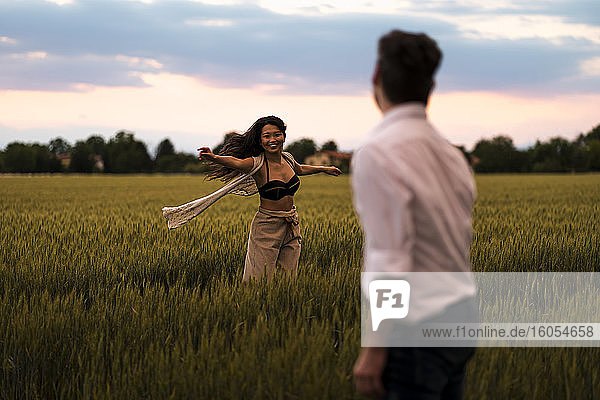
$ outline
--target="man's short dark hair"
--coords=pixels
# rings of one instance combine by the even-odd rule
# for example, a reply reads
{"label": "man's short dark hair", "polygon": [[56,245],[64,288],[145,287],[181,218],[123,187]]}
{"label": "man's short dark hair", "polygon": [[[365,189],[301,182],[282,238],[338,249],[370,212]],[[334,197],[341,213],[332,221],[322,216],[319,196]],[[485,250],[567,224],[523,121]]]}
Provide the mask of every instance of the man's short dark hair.
{"label": "man's short dark hair", "polygon": [[386,96],[392,103],[396,104],[411,101],[417,101],[427,104],[428,98],[434,82],[434,75],[441,61],[442,53],[435,41],[425,34],[413,34],[398,30],[394,30],[380,38],[378,45],[378,64],[383,90]]}

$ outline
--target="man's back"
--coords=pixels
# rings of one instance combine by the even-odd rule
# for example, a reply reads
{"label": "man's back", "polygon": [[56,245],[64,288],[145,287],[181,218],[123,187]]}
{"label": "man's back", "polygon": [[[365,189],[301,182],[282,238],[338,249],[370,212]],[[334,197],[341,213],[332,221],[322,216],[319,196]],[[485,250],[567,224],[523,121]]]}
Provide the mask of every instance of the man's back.
{"label": "man's back", "polygon": [[[425,322],[448,316],[450,308],[469,318],[460,317],[463,322],[476,317],[474,298],[475,288],[469,273],[457,274],[453,272],[470,271],[469,250],[472,236],[471,211],[475,195],[475,187],[469,167],[461,153],[436,133],[426,118],[425,107],[435,84],[434,76],[443,55],[434,40],[424,34],[416,34],[395,30],[379,38],[377,60],[372,79],[374,99],[384,118],[367,136],[367,143],[357,151],[353,159],[352,180],[355,204],[365,235],[364,261],[363,274],[363,293],[372,276],[389,276],[393,273],[418,272],[419,279],[410,283],[410,311],[405,320]],[[451,399],[461,399],[465,367],[473,352],[473,348],[390,347],[370,346],[368,340],[354,367],[355,384],[359,392],[372,398]],[[462,275],[460,280],[453,279],[453,275]],[[411,336],[404,330],[399,336]]]}
{"label": "man's back", "polygon": [[[461,152],[438,134],[426,119],[424,106],[412,103],[397,107],[389,111],[381,122],[369,134],[368,141],[356,154],[353,182],[357,209],[365,226],[367,252],[392,252],[404,259],[402,267],[396,265],[393,271],[470,271],[469,250],[472,237],[471,210],[475,196],[475,188],[470,168]],[[381,271],[383,265],[378,261],[376,266],[369,262],[367,253],[364,271]]]}

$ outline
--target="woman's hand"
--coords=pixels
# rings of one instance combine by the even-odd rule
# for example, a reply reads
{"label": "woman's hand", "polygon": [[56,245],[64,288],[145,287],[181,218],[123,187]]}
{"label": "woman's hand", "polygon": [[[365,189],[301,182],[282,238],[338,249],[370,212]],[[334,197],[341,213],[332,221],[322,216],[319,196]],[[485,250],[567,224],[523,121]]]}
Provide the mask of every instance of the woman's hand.
{"label": "woman's hand", "polygon": [[334,166],[329,166],[331,167],[325,167],[324,172],[330,175],[337,176],[343,173],[342,172],[342,171],[338,169],[338,168]]}
{"label": "woman's hand", "polygon": [[210,148],[208,147],[202,147],[196,150],[200,151],[198,159],[199,158],[201,160],[214,161],[216,157],[212,152]]}

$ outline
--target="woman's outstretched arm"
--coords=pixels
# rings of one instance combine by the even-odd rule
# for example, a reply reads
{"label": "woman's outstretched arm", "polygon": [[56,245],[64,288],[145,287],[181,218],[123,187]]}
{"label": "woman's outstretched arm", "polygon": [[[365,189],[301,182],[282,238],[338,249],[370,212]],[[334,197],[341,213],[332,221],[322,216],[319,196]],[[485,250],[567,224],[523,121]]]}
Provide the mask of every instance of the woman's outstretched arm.
{"label": "woman's outstretched arm", "polygon": [[317,166],[301,164],[298,164],[298,169],[296,172],[300,175],[308,175],[322,172],[330,175],[337,176],[343,172],[334,166]]}
{"label": "woman's outstretched arm", "polygon": [[242,159],[231,156],[222,156],[213,154],[209,147],[202,147],[197,150],[200,151],[199,156],[199,160],[205,160],[213,162],[224,166],[228,168],[234,169],[245,173],[249,173],[252,169],[254,164],[252,157]]}

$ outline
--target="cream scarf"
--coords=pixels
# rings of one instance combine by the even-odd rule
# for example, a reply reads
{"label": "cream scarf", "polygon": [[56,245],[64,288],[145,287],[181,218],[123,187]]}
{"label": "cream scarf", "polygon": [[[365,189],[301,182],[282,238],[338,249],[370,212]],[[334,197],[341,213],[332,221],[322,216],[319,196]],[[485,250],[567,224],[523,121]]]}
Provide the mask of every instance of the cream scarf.
{"label": "cream scarf", "polygon": [[[261,168],[264,162],[264,152],[253,158],[253,168],[249,173],[240,175],[229,182],[224,186],[218,190],[206,196],[176,207],[163,207],[162,210],[163,215],[167,221],[169,229],[174,229],[186,223],[197,216],[222,197],[228,194],[232,194],[246,196],[250,196],[258,193],[258,189],[252,176]],[[290,153],[284,152],[281,154],[293,165],[295,170],[298,164]]]}

